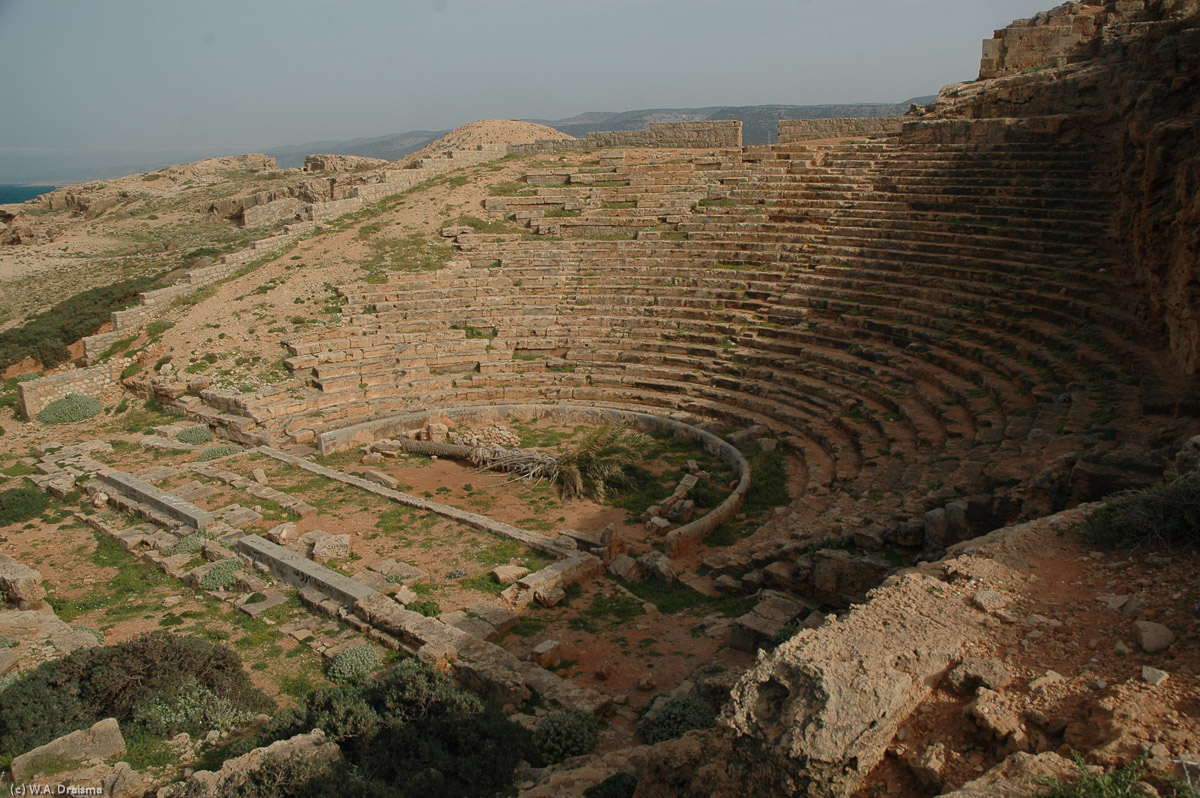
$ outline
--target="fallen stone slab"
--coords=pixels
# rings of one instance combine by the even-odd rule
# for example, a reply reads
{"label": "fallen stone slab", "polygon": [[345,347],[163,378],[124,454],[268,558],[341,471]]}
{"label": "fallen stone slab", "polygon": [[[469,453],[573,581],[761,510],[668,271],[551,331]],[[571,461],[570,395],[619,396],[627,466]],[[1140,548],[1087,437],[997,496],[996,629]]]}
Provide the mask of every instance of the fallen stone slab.
{"label": "fallen stone slab", "polygon": [[240,610],[251,617],[257,617],[268,610],[281,605],[287,603],[288,597],[283,592],[274,592],[267,595],[265,599],[261,601],[250,603],[245,603],[239,606]]}
{"label": "fallen stone slab", "polygon": [[392,581],[407,585],[428,581],[429,573],[407,563],[397,561],[393,559],[384,559],[369,565],[370,570],[375,571]]}
{"label": "fallen stone slab", "polygon": [[330,569],[315,563],[298,554],[255,535],[247,535],[235,544],[238,552],[263,565],[277,578],[295,588],[311,588],[347,607],[352,607],[357,601],[378,594],[366,586]]}
{"label": "fallen stone slab", "polygon": [[36,768],[39,762],[60,758],[80,762],[91,759],[103,760],[125,753],[126,746],[116,719],[108,718],[96,723],[89,728],[76,731],[33,749],[15,758],[11,763],[10,770],[14,783],[21,784],[38,775]]}
{"label": "fallen stone slab", "polygon": [[497,583],[502,585],[507,586],[517,581],[529,573],[529,569],[522,566],[510,565],[500,565],[492,569],[491,574]]}

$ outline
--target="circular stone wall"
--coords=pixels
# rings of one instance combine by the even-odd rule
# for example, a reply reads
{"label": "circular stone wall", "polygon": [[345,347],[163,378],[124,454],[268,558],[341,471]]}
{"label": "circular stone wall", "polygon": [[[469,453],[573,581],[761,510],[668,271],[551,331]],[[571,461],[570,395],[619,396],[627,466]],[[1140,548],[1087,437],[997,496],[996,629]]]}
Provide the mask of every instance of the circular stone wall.
{"label": "circular stone wall", "polygon": [[636,427],[644,431],[665,431],[700,443],[706,451],[718,458],[733,470],[738,478],[737,484],[718,506],[699,518],[670,531],[667,535],[667,552],[671,555],[708,534],[738,512],[751,479],[749,464],[736,447],[718,436],[685,422],[652,414],[612,408],[564,404],[519,404],[507,405],[458,407],[407,413],[363,423],[324,433],[317,438],[318,451],[325,454],[370,444],[383,438],[396,437],[432,422],[479,425],[501,421],[534,421],[550,418],[561,422],[596,426],[618,423]]}

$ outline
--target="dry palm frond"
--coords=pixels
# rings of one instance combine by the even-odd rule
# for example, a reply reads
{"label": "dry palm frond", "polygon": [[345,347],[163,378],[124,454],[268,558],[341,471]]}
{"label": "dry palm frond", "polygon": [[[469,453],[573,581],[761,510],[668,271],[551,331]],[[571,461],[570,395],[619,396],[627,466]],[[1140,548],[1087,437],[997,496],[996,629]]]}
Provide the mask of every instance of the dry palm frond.
{"label": "dry palm frond", "polygon": [[470,461],[481,469],[514,473],[524,480],[538,482],[544,479],[554,480],[558,477],[559,464],[557,459],[534,451],[519,449],[511,449],[495,446],[473,448],[470,453]]}
{"label": "dry palm frond", "polygon": [[609,425],[595,430],[558,460],[559,480],[564,498],[571,498],[586,495],[599,501],[603,500],[611,488],[628,484],[628,468],[641,463],[653,444],[651,437],[640,433]]}

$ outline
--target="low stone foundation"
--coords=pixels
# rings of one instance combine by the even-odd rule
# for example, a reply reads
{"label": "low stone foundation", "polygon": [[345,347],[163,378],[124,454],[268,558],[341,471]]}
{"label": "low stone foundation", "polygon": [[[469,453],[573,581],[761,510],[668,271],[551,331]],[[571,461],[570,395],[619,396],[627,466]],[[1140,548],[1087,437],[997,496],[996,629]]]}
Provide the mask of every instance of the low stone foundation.
{"label": "low stone foundation", "polygon": [[237,552],[266,567],[272,575],[289,585],[298,589],[314,589],[348,608],[353,608],[356,602],[369,597],[377,592],[354,580],[304,557],[284,547],[268,541],[256,535],[247,535],[237,541],[235,545]]}

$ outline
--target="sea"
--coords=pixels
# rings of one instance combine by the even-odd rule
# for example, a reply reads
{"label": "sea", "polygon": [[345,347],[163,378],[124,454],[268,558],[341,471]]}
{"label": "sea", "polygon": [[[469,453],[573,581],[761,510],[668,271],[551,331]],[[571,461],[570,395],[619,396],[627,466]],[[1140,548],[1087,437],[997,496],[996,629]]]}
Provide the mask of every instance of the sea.
{"label": "sea", "polygon": [[31,199],[54,190],[58,186],[0,184],[0,204],[13,203],[20,203]]}

